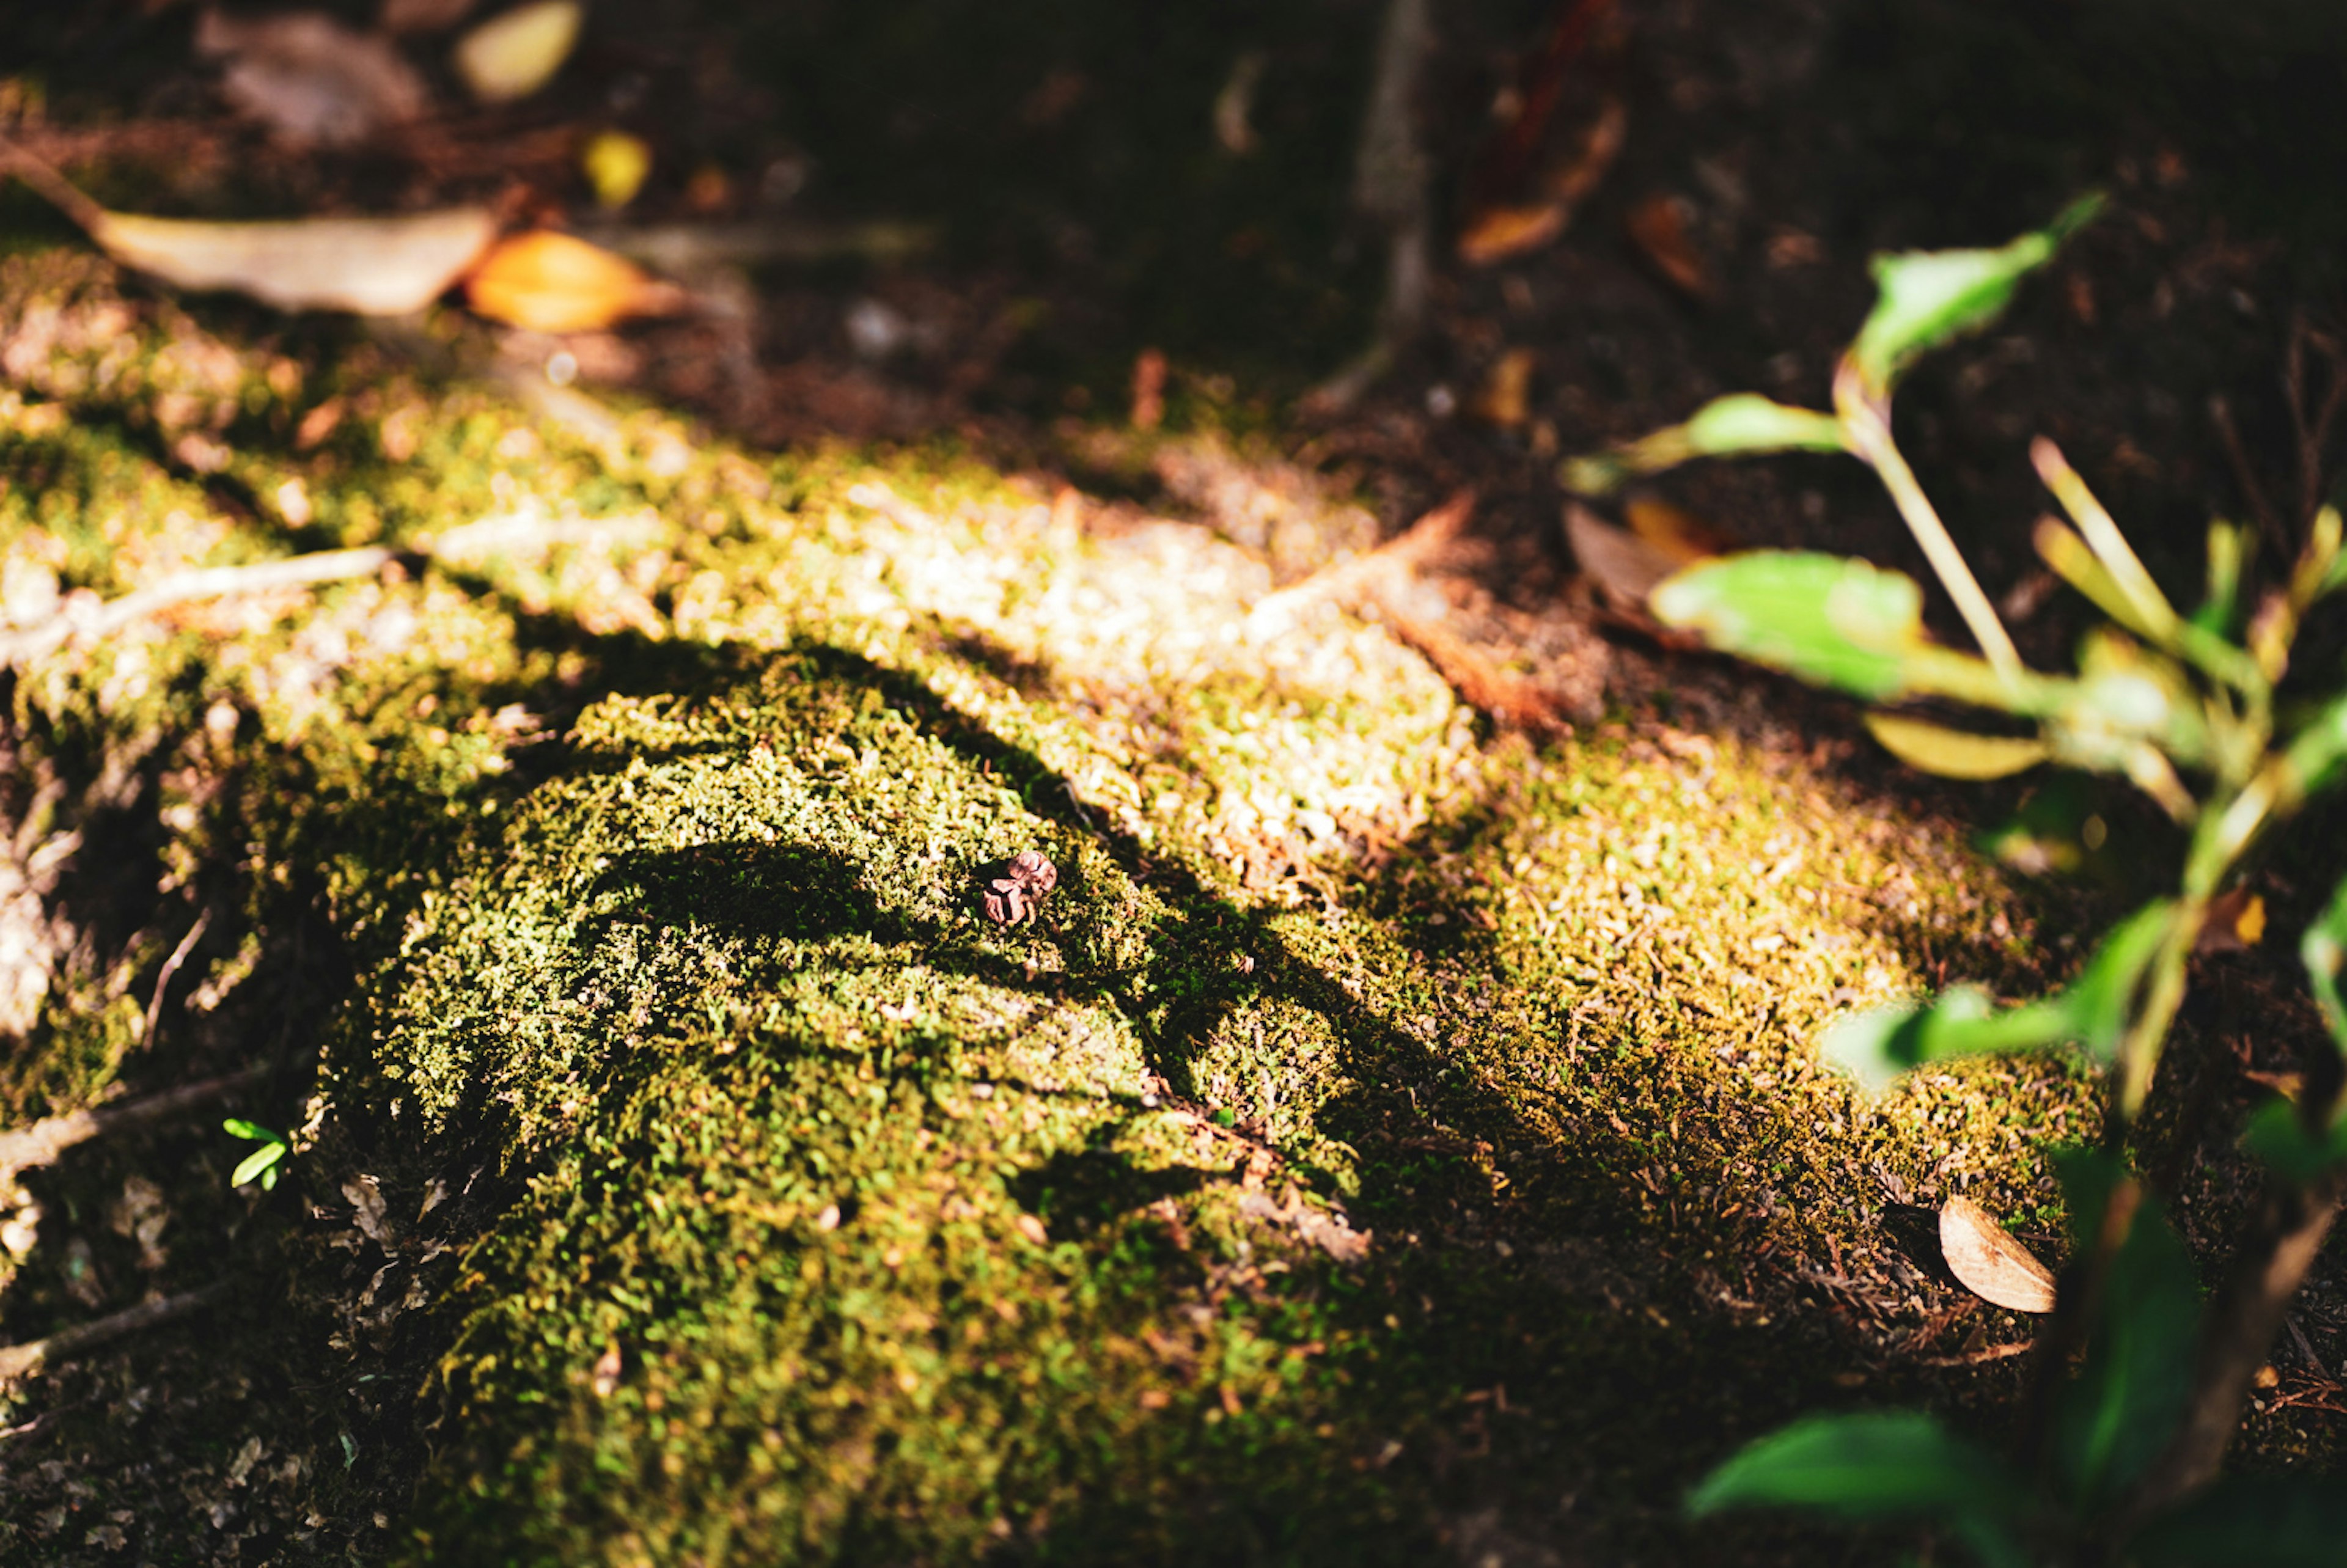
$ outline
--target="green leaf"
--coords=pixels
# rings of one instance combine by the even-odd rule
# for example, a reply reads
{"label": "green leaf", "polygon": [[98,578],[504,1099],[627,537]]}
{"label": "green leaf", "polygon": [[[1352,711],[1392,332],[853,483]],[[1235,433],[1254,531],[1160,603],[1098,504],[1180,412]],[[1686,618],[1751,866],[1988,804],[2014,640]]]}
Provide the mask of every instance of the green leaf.
{"label": "green leaf", "polygon": [[2065,1002],[2075,1030],[2075,1039],[2106,1061],[2115,1054],[2127,1024],[2135,997],[2172,927],[2178,909],[2174,900],[2152,901],[2111,931],[2065,993]]}
{"label": "green leaf", "polygon": [[1697,630],[1712,646],[1812,682],[1882,701],[1905,690],[1908,657],[1924,646],[1921,622],[1922,591],[1911,578],[1844,558],[1803,552],[1752,551],[1699,563],[1657,585],[1649,606],[1665,624]]}
{"label": "green leaf", "polygon": [[223,1130],[235,1136],[251,1140],[274,1142],[285,1142],[283,1135],[242,1118],[231,1116],[222,1122]]}
{"label": "green leaf", "polygon": [[2095,771],[2127,773],[2127,759],[2147,740],[2178,764],[2196,764],[2207,756],[2210,744],[2203,707],[2188,677],[2175,661],[2106,629],[2088,634],[2082,650],[2079,680],[2063,686],[2061,701],[2048,718],[2046,733],[2061,759]]}
{"label": "green leaf", "polygon": [[2309,973],[2311,989],[2335,1043],[2347,1051],[2347,1005],[2343,1005],[2338,983],[2343,958],[2347,959],[2347,881],[2341,882],[2328,906],[2307,930],[2301,944],[2301,956]]}
{"label": "green leaf", "polygon": [[251,1153],[235,1169],[231,1177],[231,1187],[241,1187],[272,1169],[288,1153],[288,1146],[281,1142],[272,1142]]}
{"label": "green leaf", "polygon": [[1880,743],[1907,765],[1935,775],[1971,780],[1990,780],[2018,773],[2047,759],[2051,752],[2045,742],[2035,737],[1994,736],[1958,731],[1899,715],[1873,712],[1866,716],[1866,725]]}
{"label": "green leaf", "polygon": [[2210,523],[2207,535],[2206,589],[2204,602],[2192,615],[2193,623],[2216,636],[2229,636],[2234,625],[2247,539],[2246,529],[2220,519]]}
{"label": "green leaf", "polygon": [[2059,999],[2051,999],[1997,1012],[1986,992],[1976,987],[1957,985],[1932,1001],[1889,1005],[1846,1017],[1829,1027],[1820,1043],[1821,1055],[1830,1064],[1851,1075],[1869,1092],[1880,1091],[1903,1073],[1929,1063],[1984,1052],[2036,1049],[2058,1042],[2075,1033],[2071,1013]]}
{"label": "green leaf", "polygon": [[1697,1518],[1727,1509],[1762,1506],[1804,1509],[1851,1522],[1911,1519],[1947,1522],[2002,1522],[2020,1519],[2030,1506],[2026,1491],[2004,1463],[1972,1442],[1950,1433],[1929,1415],[1906,1411],[1809,1417],[1754,1441],[1713,1471],[1687,1499],[1687,1511]]}
{"label": "green leaf", "polygon": [[1788,450],[1837,452],[1848,449],[1840,424],[1834,415],[1819,411],[1785,405],[1761,395],[1748,393],[1729,395],[1715,399],[1694,415],[1684,427],[1696,455],[1706,456]]}
{"label": "green leaf", "polygon": [[2347,1490],[2331,1477],[2268,1474],[2226,1477],[2151,1522],[2137,1537],[2127,1555],[2143,1568],[2236,1568],[2244,1563],[2264,1568],[2333,1568],[2347,1553]]}
{"label": "green leaf", "polygon": [[2078,1151],[2058,1160],[2075,1233],[2083,1252],[2101,1232],[2106,1206],[2123,1192],[2133,1205],[2127,1230],[2098,1297],[2084,1366],[2059,1393],[2053,1423],[2055,1455],[2069,1491],[2082,1510],[2096,1510],[2122,1493],[2167,1444],[2189,1399],[2200,1317],[2199,1288],[2189,1255],[2154,1199],[2127,1181],[2110,1156]]}
{"label": "green leaf", "polygon": [[1932,1001],[1893,1004],[1843,1018],[1827,1029],[1820,1050],[1827,1062],[1852,1075],[1868,1091],[1879,1091],[1905,1072],[1923,1065],[1973,1054],[2037,1049],[2065,1041],[2077,1042],[2106,1061],[2116,1050],[2135,995],[2172,923],[2176,905],[2164,899],[2147,907],[2112,931],[2070,987],[2048,998],[1999,1012],[1979,987],[1954,986]]}
{"label": "green leaf", "polygon": [[1880,292],[1878,302],[1850,351],[1850,359],[1869,392],[1878,398],[1887,395],[1900,375],[1920,354],[1992,323],[2004,309],[2022,278],[2051,258],[2061,241],[2093,217],[2103,203],[2100,195],[2091,195],[2073,203],[2047,230],[2024,234],[2002,248],[1879,255],[1870,266]]}
{"label": "green leaf", "polygon": [[2321,789],[2334,780],[2347,758],[2347,696],[2342,696],[2326,706],[2293,737],[2285,753],[2286,775],[2290,787],[2301,797]]}
{"label": "green leaf", "polygon": [[1592,496],[1606,494],[1629,478],[1663,470],[1696,458],[1788,450],[1845,451],[1840,423],[1830,414],[1784,405],[1756,394],[1733,394],[1713,400],[1684,424],[1666,427],[1610,452],[1569,459],[1559,467],[1560,481],[1569,491]]}
{"label": "green leaf", "polygon": [[2328,1138],[2320,1137],[2308,1128],[2297,1104],[2277,1097],[2254,1113],[2243,1134],[2242,1143],[2280,1176],[2295,1184],[2310,1184],[2347,1157],[2347,1129],[2334,1130]]}

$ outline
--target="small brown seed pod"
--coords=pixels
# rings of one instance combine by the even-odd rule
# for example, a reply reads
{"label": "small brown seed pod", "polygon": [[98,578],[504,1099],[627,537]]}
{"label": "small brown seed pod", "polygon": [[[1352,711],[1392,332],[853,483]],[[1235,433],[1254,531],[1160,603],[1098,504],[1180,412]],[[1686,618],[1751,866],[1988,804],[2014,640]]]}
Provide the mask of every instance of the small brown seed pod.
{"label": "small brown seed pod", "polygon": [[1020,852],[986,880],[982,893],[983,907],[988,918],[999,925],[1011,926],[1031,920],[1040,903],[1057,886],[1058,873],[1053,864],[1040,853],[1031,849]]}

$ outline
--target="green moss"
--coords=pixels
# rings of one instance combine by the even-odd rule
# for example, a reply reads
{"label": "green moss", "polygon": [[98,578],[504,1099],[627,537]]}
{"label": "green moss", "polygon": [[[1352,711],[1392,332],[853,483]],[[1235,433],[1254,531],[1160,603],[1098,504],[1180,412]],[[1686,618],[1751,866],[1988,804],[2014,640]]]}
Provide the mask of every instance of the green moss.
{"label": "green moss", "polygon": [[[1062,1560],[1419,1561],[1471,1541],[1549,1537],[1605,1560],[1679,1553],[1678,1491],[1739,1438],[1844,1391],[1854,1361],[1871,1398],[1989,1399],[2002,1384],[1923,1372],[1891,1346],[1929,1327],[1932,1286],[1891,1256],[1882,1194],[1966,1190],[2008,1214],[2048,1202],[2036,1148],[2086,1130],[2092,1088],[2058,1062],[1978,1063],[1865,1104],[1812,1064],[1810,1039],[1839,1010],[1960,972],[2021,988],[2034,974],[2019,907],[1953,834],[1815,777],[1797,748],[1645,725],[1535,750],[1484,734],[1425,663],[1382,631],[1322,610],[1278,638],[1249,624],[1266,569],[1192,526],[1069,516],[960,450],[798,453],[766,465],[692,444],[658,411],[569,419],[389,372],[346,345],[356,371],[236,369],[239,493],[274,498],[297,479],[310,514],[224,512],[139,436],[169,390],[125,374],[103,407],[61,384],[7,455],[0,549],[110,592],[151,579],[167,548],[203,565],[377,537],[435,549],[430,569],[142,624],[103,659],[68,649],[26,673],[16,701],[73,757],[142,743],[220,784],[179,818],[165,856],[227,876],[257,920],[317,893],[354,971],[284,1189],[340,1225],[332,1245],[290,1242],[309,1334],[354,1380],[306,1420],[331,1475],[362,1377],[424,1385],[420,1414],[374,1414],[361,1464],[319,1507],[395,1514],[396,1552],[416,1560],[944,1560],[1004,1550]],[[1033,927],[995,929],[972,907],[978,868],[1029,846],[1060,864],[1062,884]],[[120,1066],[110,1023],[46,1047],[81,1064],[22,1098],[98,1093]],[[370,1181],[386,1204],[374,1235],[344,1225]],[[331,386],[341,423],[298,444]],[[88,277],[67,313],[115,308]],[[370,1263],[336,1286],[334,1244]]]}

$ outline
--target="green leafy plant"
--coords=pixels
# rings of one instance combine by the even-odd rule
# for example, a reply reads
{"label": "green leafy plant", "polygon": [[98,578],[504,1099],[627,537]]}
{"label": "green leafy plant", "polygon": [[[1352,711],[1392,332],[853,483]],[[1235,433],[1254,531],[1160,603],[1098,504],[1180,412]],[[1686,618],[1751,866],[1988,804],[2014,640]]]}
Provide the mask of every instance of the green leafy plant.
{"label": "green leafy plant", "polygon": [[224,1131],[236,1137],[258,1143],[260,1146],[248,1153],[233,1170],[230,1177],[231,1187],[241,1187],[258,1179],[264,1192],[272,1190],[279,1178],[281,1164],[291,1152],[289,1136],[242,1118],[230,1117],[223,1122]]}
{"label": "green leafy plant", "polygon": [[[1894,442],[1890,409],[1897,384],[1922,354],[1994,321],[2019,288],[2101,205],[2090,196],[2043,230],[1996,249],[1878,257],[1879,302],[1836,369],[1831,413],[1739,395],[1717,400],[1683,425],[1563,467],[1567,487],[1594,494],[1688,459],[1797,449],[1845,451],[1876,471],[1965,623],[1978,651],[1949,648],[1927,635],[1916,581],[1860,561],[1801,552],[1754,551],[1701,562],[1658,584],[1648,601],[1657,618],[1728,652],[1867,701],[1874,736],[1907,764],[1952,777],[1990,779],[2048,763],[2129,779],[2187,832],[2175,888],[2116,925],[2067,987],[2008,1009],[1970,985],[1840,1020],[1821,1042],[1825,1057],[1872,1089],[1923,1065],[1969,1054],[2076,1045],[2106,1070],[2108,1111],[2102,1147],[2060,1159],[2075,1250],[2039,1348],[2044,1378],[2019,1457],[2004,1458],[1915,1412],[1816,1416],[1758,1440],[1715,1471],[1690,1497],[1694,1513],[1766,1504],[1854,1522],[1932,1524],[1992,1565],[2118,1559],[2143,1563],[2334,1563],[2347,1547],[2347,1496],[2279,1478],[2218,1478],[2243,1401],[2347,1188],[2347,1071],[2311,1071],[2304,1094],[2264,1107],[2245,1139],[2271,1174],[2265,1212],[2235,1247],[2229,1277],[2205,1307],[2188,1249],[2124,1161],[2206,925],[2259,841],[2347,768],[2347,693],[2287,710],[2275,697],[2303,618],[2347,581],[2339,511],[2326,507],[2310,519],[2299,558],[2244,616],[2248,536],[2222,520],[2209,528],[2207,596],[2188,615],[2175,609],[2105,509],[2049,440],[2033,445],[2034,466],[2071,521],[2043,520],[2034,542],[2048,567],[2108,618],[2086,639],[2074,673],[2029,669]],[[2338,974],[2347,952],[2347,884],[2343,884],[2301,945],[2312,991],[2343,1057],[2347,1036]],[[1918,698],[1995,714],[1998,731],[1953,728],[1895,708]]]}

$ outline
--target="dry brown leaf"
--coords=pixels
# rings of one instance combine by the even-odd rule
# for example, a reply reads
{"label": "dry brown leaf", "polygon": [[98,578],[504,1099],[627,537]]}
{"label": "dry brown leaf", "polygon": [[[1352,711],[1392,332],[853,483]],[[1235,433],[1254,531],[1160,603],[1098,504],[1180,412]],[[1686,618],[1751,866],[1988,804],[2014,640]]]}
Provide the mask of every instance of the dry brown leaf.
{"label": "dry brown leaf", "polygon": [[569,235],[538,230],[507,239],[492,249],[467,280],[467,297],[475,312],[492,319],[535,332],[597,331],[630,317],[671,313],[682,307],[685,295],[674,285],[661,282],[625,260]]}
{"label": "dry brown leaf", "polygon": [[1530,349],[1517,348],[1505,352],[1492,367],[1483,387],[1469,410],[1475,417],[1507,430],[1518,427],[1528,422],[1530,412],[1530,390],[1536,357]]}
{"label": "dry brown leaf", "polygon": [[238,108],[291,141],[345,144],[361,141],[383,128],[418,118],[430,100],[423,78],[385,36],[355,31],[321,12],[292,12],[246,20],[207,9],[197,25],[193,41],[199,54],[225,60],[222,91]]}
{"label": "dry brown leaf", "polygon": [[1567,506],[1565,518],[1568,541],[1583,572],[1616,608],[1645,616],[1648,596],[1656,585],[1688,563],[1686,559],[1631,531],[1606,523],[1586,507],[1573,502]]}
{"label": "dry brown leaf", "polygon": [[1942,1253],[1952,1274],[1967,1288],[1992,1304],[2016,1311],[2043,1314],[2054,1310],[2056,1286],[2052,1272],[1976,1204],[1960,1196],[1948,1199],[1940,1214],[1939,1232]]}
{"label": "dry brown leaf", "polygon": [[1669,282],[1685,293],[1699,301],[1709,302],[1716,294],[1715,283],[1689,233],[1690,212],[1686,203],[1679,198],[1659,195],[1640,201],[1627,218],[1627,231],[1644,255]]}
{"label": "dry brown leaf", "polygon": [[98,211],[88,227],[93,238],[114,260],[184,289],[237,291],[286,310],[344,310],[369,315],[402,314],[422,309],[464,274],[494,237],[497,220],[486,210],[463,208],[397,217],[302,219],[274,221],[220,222]]}
{"label": "dry brown leaf", "polygon": [[2202,927],[2195,940],[2194,951],[2198,954],[2245,951],[2260,942],[2266,927],[2267,912],[2262,897],[2238,886],[2210,900]]}

